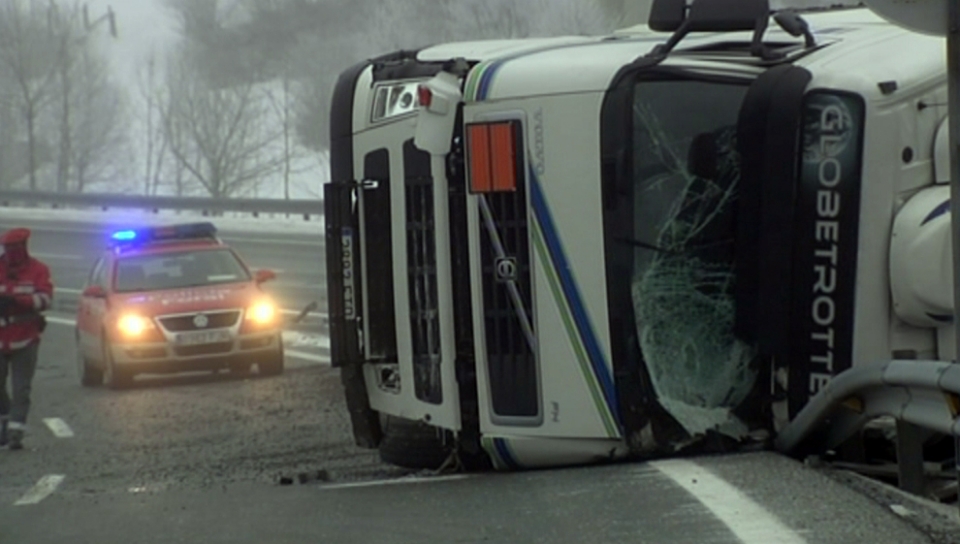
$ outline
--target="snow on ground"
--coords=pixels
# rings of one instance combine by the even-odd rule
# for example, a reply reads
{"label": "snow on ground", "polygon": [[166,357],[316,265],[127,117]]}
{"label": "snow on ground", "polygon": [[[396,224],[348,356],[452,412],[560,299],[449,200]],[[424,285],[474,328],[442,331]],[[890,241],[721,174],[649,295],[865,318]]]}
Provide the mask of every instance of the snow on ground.
{"label": "snow on ground", "polygon": [[1,207],[0,212],[0,220],[5,224],[21,221],[27,226],[45,222],[82,223],[109,228],[127,228],[151,225],[165,225],[185,222],[212,221],[221,231],[246,232],[258,232],[312,234],[322,237],[324,233],[323,216],[315,215],[306,220],[301,216],[270,215],[262,214],[258,217],[242,213],[228,213],[221,217],[205,217],[199,212],[163,210],[156,214],[140,210],[111,209],[107,211],[36,208],[14,208]]}

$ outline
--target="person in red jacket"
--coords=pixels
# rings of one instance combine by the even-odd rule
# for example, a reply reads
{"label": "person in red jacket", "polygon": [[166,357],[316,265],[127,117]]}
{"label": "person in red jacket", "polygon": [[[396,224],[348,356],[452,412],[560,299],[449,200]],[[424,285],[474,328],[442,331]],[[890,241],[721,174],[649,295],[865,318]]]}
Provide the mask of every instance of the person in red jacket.
{"label": "person in red jacket", "polygon": [[[4,253],[0,257],[0,447],[9,442],[10,449],[21,449],[29,410],[32,381],[36,366],[40,337],[47,323],[41,312],[49,308],[52,301],[53,287],[48,266],[29,255],[27,244],[31,231],[24,228],[16,228],[5,232],[0,238]],[[11,383],[10,394],[7,389],[7,376]]]}

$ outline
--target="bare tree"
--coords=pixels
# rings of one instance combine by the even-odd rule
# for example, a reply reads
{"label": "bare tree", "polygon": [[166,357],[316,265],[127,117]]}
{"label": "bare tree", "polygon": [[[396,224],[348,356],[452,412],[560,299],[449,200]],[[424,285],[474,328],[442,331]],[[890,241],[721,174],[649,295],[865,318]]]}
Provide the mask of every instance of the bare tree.
{"label": "bare tree", "polygon": [[156,51],[151,51],[148,55],[137,74],[137,81],[140,103],[137,109],[143,128],[142,138],[143,184],[143,192],[147,195],[156,195],[162,179],[164,162],[167,155],[167,141],[165,137],[160,116],[163,110],[160,102],[164,99],[163,88],[159,83]]}
{"label": "bare tree", "polygon": [[[124,95],[112,81],[109,65],[98,47],[97,36],[88,25],[89,19],[79,4],[51,5],[47,23],[57,45],[55,97],[57,106],[48,112],[51,127],[59,141],[59,153],[57,161],[56,188],[58,192],[73,191],[82,192],[88,185],[114,177],[115,171],[120,168],[128,155],[122,152],[126,145]],[[115,29],[110,16],[100,18],[97,22],[110,22],[110,32],[115,35]]]}
{"label": "bare tree", "polygon": [[283,160],[272,146],[281,135],[269,121],[265,99],[255,84],[241,84],[230,87],[212,87],[193,68],[188,57],[181,53],[168,64],[166,83],[169,94],[161,115],[169,149],[176,159],[211,197],[227,197],[248,191],[260,181],[276,173],[282,168]]}
{"label": "bare tree", "polygon": [[281,172],[283,187],[284,199],[290,200],[290,181],[293,170],[293,163],[296,147],[293,139],[295,127],[292,91],[292,82],[285,74],[281,79],[279,91],[275,92],[267,90],[267,95],[280,128],[281,140]]}
{"label": "bare tree", "polygon": [[72,113],[67,135],[71,176],[76,192],[83,192],[90,184],[109,180],[130,166],[128,157],[129,133],[125,130],[128,117],[125,97],[118,86],[113,83],[105,60],[89,50],[81,50],[77,65],[78,70],[73,73],[70,101]]}
{"label": "bare tree", "polygon": [[0,79],[8,80],[16,92],[8,97],[8,101],[23,127],[27,138],[27,169],[30,190],[37,190],[37,169],[47,157],[42,151],[38,130],[40,116],[52,98],[57,70],[56,56],[57,48],[50,40],[50,29],[47,21],[48,7],[37,0],[5,0],[0,6]]}

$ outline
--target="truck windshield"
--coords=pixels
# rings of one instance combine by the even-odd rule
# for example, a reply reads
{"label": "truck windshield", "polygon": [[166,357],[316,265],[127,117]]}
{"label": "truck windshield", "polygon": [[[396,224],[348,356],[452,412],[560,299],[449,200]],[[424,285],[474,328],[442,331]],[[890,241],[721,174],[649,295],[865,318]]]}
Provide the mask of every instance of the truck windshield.
{"label": "truck windshield", "polygon": [[607,220],[608,279],[611,283],[611,316],[621,324],[614,341],[628,343],[613,350],[642,364],[659,403],[691,435],[732,422],[731,412],[749,396],[756,379],[754,368],[755,350],[734,337],[734,206],[740,174],[735,125],[749,82],[729,80],[662,79],[636,81],[630,100],[632,132],[620,152],[629,151],[630,159],[620,164],[633,167],[618,174],[615,221]]}

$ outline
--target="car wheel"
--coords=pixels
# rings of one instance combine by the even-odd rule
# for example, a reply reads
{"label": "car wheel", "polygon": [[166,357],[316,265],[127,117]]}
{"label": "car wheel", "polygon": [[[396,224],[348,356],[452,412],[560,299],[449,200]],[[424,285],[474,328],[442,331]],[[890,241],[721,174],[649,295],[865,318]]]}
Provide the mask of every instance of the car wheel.
{"label": "car wheel", "polygon": [[130,386],[133,376],[130,372],[117,366],[114,361],[111,347],[106,339],[103,340],[103,356],[104,370],[103,375],[104,383],[112,389],[122,389]]}
{"label": "car wheel", "polygon": [[284,354],[282,345],[275,353],[265,357],[265,359],[258,362],[258,370],[261,375],[270,376],[280,375],[284,369]]}
{"label": "car wheel", "polygon": [[76,352],[76,360],[77,370],[81,385],[85,387],[93,387],[102,385],[103,381],[103,374],[101,370],[91,365],[78,345]]}

